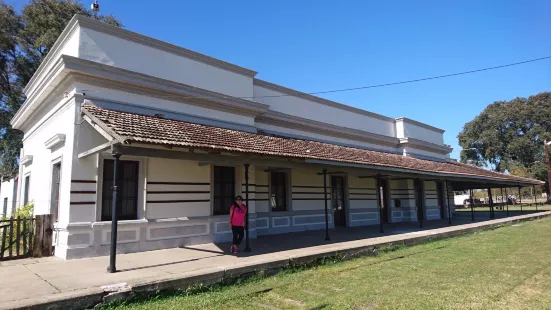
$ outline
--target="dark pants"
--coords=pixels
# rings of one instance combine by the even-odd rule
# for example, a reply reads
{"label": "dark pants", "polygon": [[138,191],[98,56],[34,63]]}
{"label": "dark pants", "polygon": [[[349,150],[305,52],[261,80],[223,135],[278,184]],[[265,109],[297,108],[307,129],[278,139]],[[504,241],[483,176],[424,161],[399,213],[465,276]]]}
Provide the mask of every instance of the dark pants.
{"label": "dark pants", "polygon": [[244,227],[242,226],[232,226],[233,238],[233,244],[235,245],[239,245],[243,239],[244,237]]}

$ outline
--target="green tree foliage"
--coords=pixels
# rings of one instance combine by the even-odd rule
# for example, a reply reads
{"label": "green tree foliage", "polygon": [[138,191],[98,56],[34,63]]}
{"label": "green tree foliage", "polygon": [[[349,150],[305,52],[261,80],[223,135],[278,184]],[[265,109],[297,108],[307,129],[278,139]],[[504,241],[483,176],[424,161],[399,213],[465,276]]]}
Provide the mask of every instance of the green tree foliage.
{"label": "green tree foliage", "polygon": [[465,124],[463,129],[458,136],[460,146],[465,150],[461,154],[461,161],[473,163],[479,166],[490,167],[497,171],[510,173],[521,176],[536,178],[547,182],[544,147],[544,140],[551,141],[551,92],[543,92],[528,98],[516,98],[510,101],[499,101],[489,105],[473,120]]}
{"label": "green tree foliage", "polygon": [[19,13],[6,4],[0,4],[0,175],[12,176],[18,170],[18,163],[19,151],[22,146],[22,132],[11,128],[10,121],[25,100],[23,89],[29,81],[71,18],[76,14],[92,17],[98,20],[121,27],[121,23],[112,16],[95,15],[78,2],[67,0],[30,0]]}

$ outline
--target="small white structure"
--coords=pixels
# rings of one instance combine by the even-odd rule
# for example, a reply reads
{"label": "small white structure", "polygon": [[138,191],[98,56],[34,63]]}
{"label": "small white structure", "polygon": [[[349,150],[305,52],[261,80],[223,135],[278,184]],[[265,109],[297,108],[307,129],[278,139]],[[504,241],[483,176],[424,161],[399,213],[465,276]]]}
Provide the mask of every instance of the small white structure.
{"label": "small white structure", "polygon": [[[406,118],[391,118],[307,94],[255,78],[254,71],[126,30],[76,15],[70,22],[24,90],[27,100],[12,121],[12,126],[24,132],[18,190],[15,200],[24,203],[33,200],[36,214],[54,214],[56,235],[55,255],[66,259],[102,255],[109,253],[114,179],[118,180],[119,195],[115,203],[119,217],[118,250],[123,253],[230,240],[227,210],[236,194],[249,197],[249,238],[269,234],[324,229],[325,225],[349,227],[446,218],[452,214],[447,202],[454,198],[451,189],[475,182],[487,184],[540,184],[536,181],[499,174],[449,161],[450,147],[443,143],[443,130]],[[113,155],[120,156],[116,170]],[[326,216],[325,201],[330,205]]]}
{"label": "small white structure", "polygon": [[9,218],[16,210],[17,202],[14,198],[17,194],[18,178],[17,176],[10,178],[3,178],[0,187],[0,200],[2,204],[2,210],[0,214],[0,217],[4,216]]}

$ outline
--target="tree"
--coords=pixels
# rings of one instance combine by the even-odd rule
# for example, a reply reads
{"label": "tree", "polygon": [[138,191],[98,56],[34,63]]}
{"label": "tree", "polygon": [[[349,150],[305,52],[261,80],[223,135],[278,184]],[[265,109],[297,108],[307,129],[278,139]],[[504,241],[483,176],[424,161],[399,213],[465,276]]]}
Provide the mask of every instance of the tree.
{"label": "tree", "polygon": [[464,125],[463,130],[458,134],[459,144],[464,150],[461,154],[461,161],[491,168],[500,172],[508,172],[515,175],[534,178],[548,182],[547,177],[543,142],[551,139],[551,92],[543,92],[528,98],[516,98],[510,101],[499,101],[489,105],[474,119]]}
{"label": "tree", "polygon": [[78,2],[67,0],[31,0],[19,13],[11,7],[0,3],[0,175],[11,176],[15,174],[18,169],[19,151],[22,146],[22,139],[23,133],[10,127],[10,121],[25,100],[23,89],[52,47],[56,40],[72,17],[76,14],[87,16],[122,28],[121,23],[112,16],[95,15]]}

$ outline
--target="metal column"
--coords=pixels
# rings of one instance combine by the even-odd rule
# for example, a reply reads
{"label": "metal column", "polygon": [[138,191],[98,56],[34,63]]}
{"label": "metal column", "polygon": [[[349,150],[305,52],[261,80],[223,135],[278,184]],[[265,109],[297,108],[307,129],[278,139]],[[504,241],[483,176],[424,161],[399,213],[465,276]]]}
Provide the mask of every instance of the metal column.
{"label": "metal column", "polygon": [[501,210],[503,211],[504,202],[505,204],[506,202],[506,197],[504,195],[503,188],[500,188],[501,192],[502,206]]}
{"label": "metal column", "polygon": [[249,168],[250,164],[246,164],[244,165],[245,171],[245,194],[246,216],[245,220],[246,224],[245,231],[245,237],[246,239],[244,252],[251,252],[249,237]]}
{"label": "metal column", "polygon": [[116,273],[116,254],[117,242],[118,220],[117,216],[118,200],[118,179],[119,161],[121,154],[114,151],[112,155],[113,155],[114,159],[114,172],[112,194],[112,218],[111,233],[110,256],[110,264],[108,268],[109,273]]}
{"label": "metal column", "polygon": [[376,195],[377,199],[378,213],[380,228],[380,233],[384,233],[383,223],[382,216],[382,201],[383,197],[382,197],[380,189],[381,189],[380,178],[378,177],[376,177]]}
{"label": "metal column", "polygon": [[446,186],[446,190],[448,205],[448,213],[449,225],[453,224],[452,223],[451,210],[451,206],[449,196],[450,196],[449,189],[449,184],[446,180],[445,184]]}
{"label": "metal column", "polygon": [[537,212],[537,204],[536,191],[535,184],[533,187],[534,199],[534,201],[536,209]]}
{"label": "metal column", "polygon": [[505,188],[505,194],[507,198],[506,199],[507,203],[506,204],[506,215],[508,218],[509,214],[509,210],[508,197],[507,188]]}
{"label": "metal column", "polygon": [[487,189],[488,193],[488,200],[490,213],[490,217],[491,219],[495,218],[494,210],[493,199],[491,188],[489,188]]}
{"label": "metal column", "polygon": [[519,200],[521,214],[523,211],[522,201],[521,192],[521,187],[518,187],[519,195]]}
{"label": "metal column", "polygon": [[416,202],[418,210],[418,219],[420,224],[420,228],[424,228],[424,222],[423,224],[425,213],[424,215],[423,203],[425,198],[424,196],[424,192],[423,188],[424,184],[421,183],[425,181],[423,181],[419,179],[415,179],[416,187],[415,185],[416,191],[416,195],[417,197]]}
{"label": "metal column", "polygon": [[471,218],[473,223],[475,221],[474,210],[474,205],[473,194],[473,190],[471,189],[469,189],[470,198],[471,212]]}
{"label": "metal column", "polygon": [[327,182],[326,178],[327,174],[327,169],[323,169],[322,172],[324,180],[324,192],[325,212],[325,229],[326,235],[325,240],[328,241],[330,240],[329,233],[329,218],[328,211],[327,192]]}

